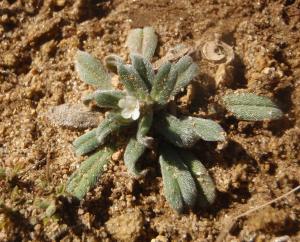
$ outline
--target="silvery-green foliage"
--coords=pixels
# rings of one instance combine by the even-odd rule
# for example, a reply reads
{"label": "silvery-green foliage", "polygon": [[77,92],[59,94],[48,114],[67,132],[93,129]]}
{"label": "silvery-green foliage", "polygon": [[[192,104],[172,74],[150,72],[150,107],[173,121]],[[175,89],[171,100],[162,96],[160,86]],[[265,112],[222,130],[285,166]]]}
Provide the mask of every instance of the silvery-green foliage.
{"label": "silvery-green foliage", "polygon": [[79,199],[82,199],[85,195],[96,183],[99,176],[104,172],[105,166],[110,160],[110,158],[113,152],[114,151],[110,148],[107,147],[100,150],[91,156],[81,164],[79,168],[74,172],[67,182],[66,191],[70,193]]}
{"label": "silvery-green foliage", "polygon": [[153,28],[151,27],[144,27],[143,29],[139,28],[131,30],[128,35],[127,42],[127,46],[131,54],[138,54],[142,55],[145,59],[150,61],[153,56],[154,55],[158,40],[158,38]]}
{"label": "silvery-green foliage", "polygon": [[122,58],[117,55],[113,54],[112,54],[110,55],[109,55],[104,59],[106,68],[110,71],[116,74],[117,74],[118,68],[118,67],[120,64],[124,64],[124,62]]}
{"label": "silvery-green foliage", "polygon": [[152,82],[153,84],[154,75],[154,71],[152,67],[150,62],[146,59],[141,56],[142,55],[132,54],[131,57],[132,64],[133,66],[139,74],[148,88],[148,90],[151,90]]}
{"label": "silvery-green foliage", "polygon": [[199,68],[197,64],[193,62],[192,58],[191,57],[186,55],[187,56],[184,56],[176,63],[174,68],[177,72],[178,73],[175,86],[172,91],[172,95],[174,96],[178,93],[190,83],[191,81],[192,80],[199,75]]}
{"label": "silvery-green foliage", "polygon": [[166,115],[161,115],[161,119],[159,119],[157,126],[157,130],[171,143],[179,147],[191,147],[200,139],[208,141],[225,141],[225,133],[221,126],[214,121],[205,119],[192,117],[188,117],[183,119],[179,119],[172,115],[168,114]]}
{"label": "silvery-green foliage", "polygon": [[[108,137],[114,134],[123,127],[137,122],[137,133],[129,136],[124,155],[124,162],[130,175],[135,177],[144,175],[146,170],[141,170],[142,156],[147,150],[158,147],[159,157],[165,196],[170,205],[175,211],[180,212],[195,206],[206,207],[214,202],[216,195],[215,186],[208,172],[200,161],[191,152],[184,149],[194,147],[199,140],[221,142],[225,141],[226,137],[224,130],[217,122],[197,117],[177,117],[168,113],[168,105],[170,101],[176,99],[176,95],[190,83],[199,74],[199,68],[189,55],[177,56],[176,60],[169,57],[162,62],[161,66],[152,67],[151,60],[154,54],[157,43],[157,37],[152,27],[147,27],[130,31],[127,41],[131,63],[130,65],[116,55],[109,55],[105,60],[105,64],[108,70],[118,75],[120,81],[123,86],[123,90],[114,90],[108,72],[99,61],[85,52],[79,51],[76,56],[75,66],[80,78],[87,83],[100,88],[84,97],[83,101],[86,105],[93,101],[98,107],[111,110],[100,123],[98,127],[91,130],[75,140],[73,144],[76,154],[81,155],[92,154],[70,178],[67,184],[67,191],[80,199],[95,185],[96,180],[103,171],[105,166],[110,159],[113,149],[107,147]],[[278,118],[283,114],[273,102],[266,98],[247,93],[228,95],[224,97],[224,102],[227,109],[240,119],[257,120]]]}
{"label": "silvery-green foliage", "polygon": [[169,145],[163,144],[160,151],[161,155],[160,154],[159,162],[161,167],[164,186],[164,193],[167,200],[176,211],[182,212],[185,206],[192,208],[194,206],[197,199],[197,194],[198,194],[195,181],[188,167],[181,158],[177,151]]}
{"label": "silvery-green foliage", "polygon": [[122,91],[114,90],[96,90],[96,91],[90,94],[86,95],[83,99],[84,104],[87,104],[92,101],[96,101],[95,102],[98,107],[105,108],[119,108],[118,105],[119,100],[125,97],[126,95],[126,93]]}
{"label": "silvery-green foliage", "polygon": [[143,174],[141,170],[137,167],[137,164],[136,164],[141,156],[144,152],[146,148],[146,146],[137,141],[135,138],[131,138],[127,146],[126,147],[124,154],[124,162],[126,166],[129,173],[130,174],[134,176],[139,176]]}
{"label": "silvery-green foliage", "polygon": [[129,95],[133,96],[141,100],[145,100],[148,95],[149,97],[147,85],[137,71],[132,65],[124,65],[122,64],[118,66],[118,73],[121,81]]}
{"label": "silvery-green foliage", "polygon": [[276,104],[266,97],[256,95],[252,93],[247,93],[236,93],[227,95],[223,97],[223,100],[227,109],[232,112],[234,116],[241,120],[257,121],[264,120],[268,120],[281,118],[283,114]]}
{"label": "silvery-green foliage", "polygon": [[149,148],[152,148],[153,142],[153,138],[148,136],[147,135],[152,125],[153,119],[153,110],[149,110],[144,116],[140,118],[138,125],[137,134],[136,138],[138,142]]}
{"label": "silvery-green foliage", "polygon": [[216,196],[216,191],[214,183],[211,177],[203,164],[190,152],[185,150],[181,150],[180,155],[181,156],[184,163],[186,164],[195,180],[197,189],[198,191],[198,198],[197,203],[200,207],[204,208],[210,205],[212,205],[215,200]]}
{"label": "silvery-green foliage", "polygon": [[116,114],[112,113],[102,121],[98,127],[88,132],[82,136],[76,139],[73,143],[75,149],[75,153],[78,155],[83,155],[87,154],[96,149],[101,145],[104,143],[106,137],[119,129],[123,126],[129,125],[131,121],[123,119],[119,114]]}
{"label": "silvery-green foliage", "polygon": [[154,79],[153,83],[153,87],[151,91],[151,97],[160,105],[165,105],[168,101],[170,97],[176,83],[176,80],[178,73],[174,67],[175,66],[172,66],[170,62],[167,62],[160,67]]}
{"label": "silvery-green foliage", "polygon": [[87,53],[82,51],[78,51],[75,58],[75,67],[78,74],[81,80],[82,80],[88,84],[92,85],[98,88],[105,89],[112,89],[112,86],[110,81],[110,77],[108,73],[104,68],[100,62],[94,57]]}

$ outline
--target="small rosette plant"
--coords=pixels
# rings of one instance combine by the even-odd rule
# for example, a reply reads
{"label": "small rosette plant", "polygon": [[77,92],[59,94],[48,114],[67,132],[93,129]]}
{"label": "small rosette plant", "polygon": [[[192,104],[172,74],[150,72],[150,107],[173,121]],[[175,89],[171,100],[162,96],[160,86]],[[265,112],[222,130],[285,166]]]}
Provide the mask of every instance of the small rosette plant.
{"label": "small rosette plant", "polygon": [[[223,129],[219,124],[211,120],[195,117],[177,117],[168,112],[168,106],[176,97],[199,73],[198,65],[187,54],[174,63],[167,61],[156,70],[152,67],[151,61],[157,45],[157,35],[152,27],[131,30],[126,43],[130,53],[131,64],[126,64],[118,55],[111,55],[105,58],[106,70],[98,60],[85,52],[79,51],[76,56],[75,67],[81,79],[85,82],[96,87],[96,91],[84,97],[83,101],[86,105],[93,101],[99,108],[106,108],[111,110],[98,127],[89,131],[75,140],[73,144],[77,155],[90,155],[73,174],[67,182],[67,192],[80,199],[94,186],[98,178],[104,171],[106,165],[109,161],[114,150],[113,146],[108,142],[108,137],[120,129],[137,121],[137,130],[135,135],[130,138],[124,152],[124,162],[129,173],[133,176],[138,177],[145,173],[141,168],[139,159],[147,149],[157,147],[164,189],[164,194],[170,206],[178,212],[182,212],[187,208],[192,208],[197,204],[201,207],[206,207],[214,202],[216,195],[215,186],[207,170],[203,165],[189,150],[201,139],[207,141],[224,141],[226,137]],[[248,93],[229,94],[224,97],[224,106],[239,119],[252,120],[258,120],[279,118],[282,114],[275,104],[267,98]],[[111,83],[112,73],[117,74],[124,90],[115,89]]]}

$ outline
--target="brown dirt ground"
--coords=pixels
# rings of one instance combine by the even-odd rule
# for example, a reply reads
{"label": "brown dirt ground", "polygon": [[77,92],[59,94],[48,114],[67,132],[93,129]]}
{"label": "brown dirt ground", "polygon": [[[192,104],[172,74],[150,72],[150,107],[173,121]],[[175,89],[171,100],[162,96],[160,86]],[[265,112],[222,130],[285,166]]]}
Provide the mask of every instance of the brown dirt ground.
{"label": "brown dirt ground", "polygon": [[[137,0],[122,1],[114,0],[1,0],[0,8],[0,191],[0,241],[48,241],[52,240],[75,241],[149,241],[154,238],[158,241],[214,241],[223,229],[226,218],[235,216],[255,206],[273,199],[299,185],[300,137],[300,0],[288,0],[273,1],[265,0],[238,0],[234,1],[218,0],[205,1],[197,0],[159,0],[155,1]],[[214,206],[206,211],[198,210],[181,215],[174,213],[167,204],[163,196],[161,178],[157,165],[152,165],[153,169],[144,179],[134,180],[128,176],[122,160],[112,163],[97,185],[81,204],[60,195],[65,181],[83,159],[74,156],[70,142],[84,132],[51,126],[45,118],[45,114],[49,108],[64,103],[77,103],[89,87],[79,80],[74,70],[73,59],[77,49],[83,49],[102,59],[109,53],[118,53],[125,57],[127,53],[124,44],[129,28],[152,25],[160,36],[156,58],[163,56],[169,48],[179,43],[203,43],[217,34],[234,49],[237,56],[234,66],[232,84],[216,89],[210,85],[218,66],[200,58],[198,62],[201,71],[198,102],[188,109],[190,113],[210,116],[207,105],[214,102],[214,94],[220,95],[229,89],[246,88],[251,91],[275,98],[286,115],[282,120],[271,122],[239,122],[231,117],[214,116],[214,120],[220,120],[230,139],[229,144],[220,151],[215,144],[199,143],[195,150],[214,178],[218,191],[218,198]],[[300,211],[299,194],[294,194],[276,203],[241,219],[226,237],[226,241],[270,241],[277,237],[288,235],[291,241],[300,241],[299,222]]]}

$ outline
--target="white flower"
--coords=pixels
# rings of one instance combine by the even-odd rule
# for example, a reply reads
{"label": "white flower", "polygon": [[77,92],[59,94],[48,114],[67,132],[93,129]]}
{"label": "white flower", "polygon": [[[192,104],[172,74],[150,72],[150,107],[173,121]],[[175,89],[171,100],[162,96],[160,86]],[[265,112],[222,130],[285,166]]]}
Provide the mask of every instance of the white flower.
{"label": "white flower", "polygon": [[140,106],[139,102],[135,97],[131,96],[125,96],[125,98],[119,100],[118,105],[122,110],[121,113],[122,117],[123,117],[126,119],[133,118],[131,119],[136,120],[139,118],[140,114],[140,109],[139,111]]}

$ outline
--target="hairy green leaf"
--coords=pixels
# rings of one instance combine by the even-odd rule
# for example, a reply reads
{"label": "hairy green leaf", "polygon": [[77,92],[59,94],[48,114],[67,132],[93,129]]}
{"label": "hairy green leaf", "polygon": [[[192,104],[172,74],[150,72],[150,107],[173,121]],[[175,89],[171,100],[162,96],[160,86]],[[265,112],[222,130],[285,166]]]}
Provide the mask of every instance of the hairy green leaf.
{"label": "hairy green leaf", "polygon": [[157,102],[162,105],[166,104],[167,103],[169,99],[175,84],[177,76],[177,72],[176,72],[175,68],[173,68],[170,62],[167,62],[161,66],[158,71],[155,77],[153,82],[153,86],[151,92],[151,97]]}
{"label": "hairy green leaf", "polygon": [[96,91],[84,97],[83,102],[86,104],[94,100],[96,102],[97,106],[104,108],[118,108],[118,101],[126,96],[125,92],[121,91],[113,90],[96,90]]}
{"label": "hairy green leaf", "polygon": [[[191,208],[193,207],[196,201],[197,197],[197,190],[195,182],[188,168],[182,160],[177,151],[170,146],[165,144],[163,144],[160,151],[161,153],[160,163],[162,170],[166,170],[170,171],[169,176],[163,176],[163,180],[167,180],[170,179],[171,183],[175,179],[177,181],[184,204]],[[178,198],[175,197],[166,199],[171,201]],[[166,183],[170,183],[168,180]]]}
{"label": "hairy green leaf", "polygon": [[100,144],[103,144],[107,136],[121,128],[123,126],[125,126],[131,123],[131,120],[124,119],[120,114],[110,113],[108,117],[106,117],[96,129],[96,138]]}
{"label": "hairy green leaf", "polygon": [[234,94],[230,94],[223,97],[223,100],[227,109],[232,112],[234,116],[241,120],[258,121],[265,120],[278,119],[282,117],[283,115],[282,111],[278,108],[276,104],[266,97],[260,96],[250,93],[236,93]]}
{"label": "hairy green leaf", "polygon": [[166,115],[164,116],[158,120],[157,129],[168,141],[175,145],[179,147],[190,147],[194,145],[197,141],[199,139],[189,122],[186,122],[175,117],[175,116],[170,115]]}
{"label": "hairy green leaf", "polygon": [[91,156],[81,164],[79,168],[72,174],[67,183],[66,191],[81,200],[91,188],[96,184],[98,177],[102,174],[105,169],[105,165],[110,161],[110,158],[113,152],[113,150],[109,148],[104,148]]}
{"label": "hairy green leaf", "polygon": [[87,53],[82,51],[78,50],[75,59],[75,67],[80,77],[80,79],[89,84],[94,86],[105,90],[112,89],[113,89],[112,85],[110,81],[111,77],[110,76],[107,72],[102,65],[99,60]]}
{"label": "hairy green leaf", "polygon": [[120,81],[122,82],[125,87],[125,88],[129,94],[139,99],[145,100],[148,95],[148,89],[142,78],[134,68],[133,66],[129,65],[121,65],[123,64],[119,65],[118,72],[120,77]]}
{"label": "hairy green leaf", "polygon": [[180,155],[185,164],[187,165],[193,177],[196,182],[196,184],[198,192],[198,201],[197,201],[200,207],[205,208],[210,205],[212,205],[215,200],[216,196],[216,191],[214,183],[206,168],[204,166],[193,154],[185,150],[181,150]]}
{"label": "hairy green leaf", "polygon": [[172,92],[173,97],[174,96],[181,91],[181,89],[185,88],[195,77],[199,75],[199,68],[197,64],[193,62],[193,59],[189,56],[184,56],[175,64],[175,68],[174,68],[177,72],[178,73],[175,86]]}
{"label": "hairy green leaf", "polygon": [[221,126],[213,121],[199,118],[190,117],[183,119],[179,119],[169,114],[164,116],[159,119],[159,123],[156,125],[159,132],[170,142],[175,145],[179,147],[191,147],[200,139],[208,141],[223,141],[225,138],[225,133]]}
{"label": "hairy green leaf", "polygon": [[145,58],[150,61],[153,56],[154,55],[158,40],[157,36],[155,33],[154,29],[151,27],[144,27],[143,29],[139,28],[131,30],[128,35],[127,42],[126,41],[127,47],[128,47],[131,54],[139,54],[143,56]]}
{"label": "hairy green leaf", "polygon": [[112,72],[116,74],[118,73],[118,67],[120,64],[124,64],[124,62],[122,58],[117,55],[113,54],[109,55],[104,59],[106,68]]}
{"label": "hairy green leaf", "polygon": [[132,54],[131,57],[133,67],[134,67],[141,77],[148,88],[148,90],[151,90],[152,82],[153,84],[154,74],[154,70],[153,70],[150,62],[146,59],[141,56],[136,54]]}
{"label": "hairy green leaf", "polygon": [[131,120],[126,120],[123,118],[118,114],[110,113],[108,117],[103,120],[98,127],[90,131],[78,138],[73,142],[74,147],[77,155],[83,155],[87,154],[96,149],[101,145],[103,144],[107,136],[121,128],[123,126],[130,124]]}
{"label": "hairy green leaf", "polygon": [[96,133],[96,129],[92,129],[94,130],[89,131],[76,139],[73,143],[73,146],[76,147],[77,147],[88,141],[90,139],[95,137]]}
{"label": "hairy green leaf", "polygon": [[188,122],[193,126],[193,131],[202,139],[206,141],[224,141],[226,133],[220,125],[214,121],[207,119],[191,117],[189,117],[183,121]]}
{"label": "hairy green leaf", "polygon": [[141,156],[144,152],[146,148],[143,144],[139,143],[136,139],[132,138],[131,138],[125,150],[124,155],[124,161],[125,165],[127,168],[129,173],[134,176],[139,176],[143,174],[143,172],[141,169],[137,168],[137,164],[136,164]]}
{"label": "hairy green leaf", "polygon": [[94,130],[89,131],[75,140],[73,143],[73,145],[75,149],[75,153],[78,155],[83,155],[88,153],[94,150],[100,146],[100,144],[98,140],[96,138],[96,129],[92,129]]}
{"label": "hairy green leaf", "polygon": [[137,141],[147,147],[151,148],[153,145],[153,139],[152,137],[148,137],[147,135],[152,125],[153,117],[153,113],[152,109],[150,110],[148,110],[145,114],[140,120],[138,124],[137,137]]}
{"label": "hairy green leaf", "polygon": [[170,169],[168,164],[164,159],[162,155],[160,155],[159,160],[162,175],[164,195],[167,201],[173,209],[179,213],[183,212],[184,208],[184,203],[181,194],[180,188],[176,179],[176,178],[173,173],[172,169]]}

